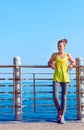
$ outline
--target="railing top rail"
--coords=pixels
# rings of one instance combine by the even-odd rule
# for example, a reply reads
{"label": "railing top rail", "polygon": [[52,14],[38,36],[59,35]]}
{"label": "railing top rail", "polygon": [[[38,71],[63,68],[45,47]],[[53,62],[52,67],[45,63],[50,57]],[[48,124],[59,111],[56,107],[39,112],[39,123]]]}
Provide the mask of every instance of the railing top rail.
{"label": "railing top rail", "polygon": [[0,65],[0,68],[10,68],[17,67],[15,65]]}
{"label": "railing top rail", "polygon": [[[49,66],[45,65],[17,65],[20,67],[27,68],[25,67],[30,68],[51,68]],[[12,68],[18,66],[16,65],[0,65],[0,68]],[[82,65],[77,65],[73,68],[77,68],[80,67],[84,68],[84,66]]]}

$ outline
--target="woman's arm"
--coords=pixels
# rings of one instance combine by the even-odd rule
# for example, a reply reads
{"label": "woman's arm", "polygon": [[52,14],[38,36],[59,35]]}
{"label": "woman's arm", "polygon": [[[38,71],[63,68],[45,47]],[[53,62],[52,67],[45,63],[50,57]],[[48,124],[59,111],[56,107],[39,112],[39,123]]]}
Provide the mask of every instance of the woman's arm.
{"label": "woman's arm", "polygon": [[71,70],[76,64],[74,60],[70,54],[68,55],[68,59],[70,62],[69,69]]}
{"label": "woman's arm", "polygon": [[48,66],[52,68],[52,69],[56,69],[56,67],[54,63],[53,62],[55,61],[56,53],[53,53],[50,58],[48,62]]}

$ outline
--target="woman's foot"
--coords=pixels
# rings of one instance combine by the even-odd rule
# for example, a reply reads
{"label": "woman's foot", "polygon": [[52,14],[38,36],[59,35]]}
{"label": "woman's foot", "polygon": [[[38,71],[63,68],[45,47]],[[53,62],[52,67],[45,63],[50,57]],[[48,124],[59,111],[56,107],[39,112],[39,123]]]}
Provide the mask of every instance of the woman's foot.
{"label": "woman's foot", "polygon": [[61,116],[60,121],[61,124],[65,124],[65,120],[63,116]]}

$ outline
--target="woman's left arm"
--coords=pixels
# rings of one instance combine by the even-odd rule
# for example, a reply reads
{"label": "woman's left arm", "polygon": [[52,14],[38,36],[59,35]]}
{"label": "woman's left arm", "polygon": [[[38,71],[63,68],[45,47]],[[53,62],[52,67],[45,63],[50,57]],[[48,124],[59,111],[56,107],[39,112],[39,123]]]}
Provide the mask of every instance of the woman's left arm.
{"label": "woman's left arm", "polygon": [[76,64],[75,61],[69,53],[68,58],[69,62],[70,61],[69,69],[71,70]]}

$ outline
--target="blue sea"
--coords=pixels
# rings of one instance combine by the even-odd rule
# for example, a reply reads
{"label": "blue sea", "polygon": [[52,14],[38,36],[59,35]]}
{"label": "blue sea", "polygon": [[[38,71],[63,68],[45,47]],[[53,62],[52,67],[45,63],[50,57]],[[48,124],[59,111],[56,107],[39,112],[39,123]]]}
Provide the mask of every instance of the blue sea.
{"label": "blue sea", "polygon": [[[28,122],[35,121],[55,121],[57,116],[57,112],[56,108],[54,104],[52,90],[52,81],[36,81],[35,84],[36,85],[35,88],[33,82],[22,82],[22,121],[30,121]],[[10,83],[4,83],[4,86],[3,83],[0,83],[0,121],[13,121],[15,120],[14,103],[14,96],[13,92],[14,88],[13,86],[13,82],[8,82]],[[67,109],[65,115],[66,120],[77,120],[77,106],[76,85],[76,81],[74,80],[72,80],[68,89],[67,100]],[[59,99],[61,95],[61,93],[59,95]],[[61,87],[60,88],[60,92],[61,92]]]}

